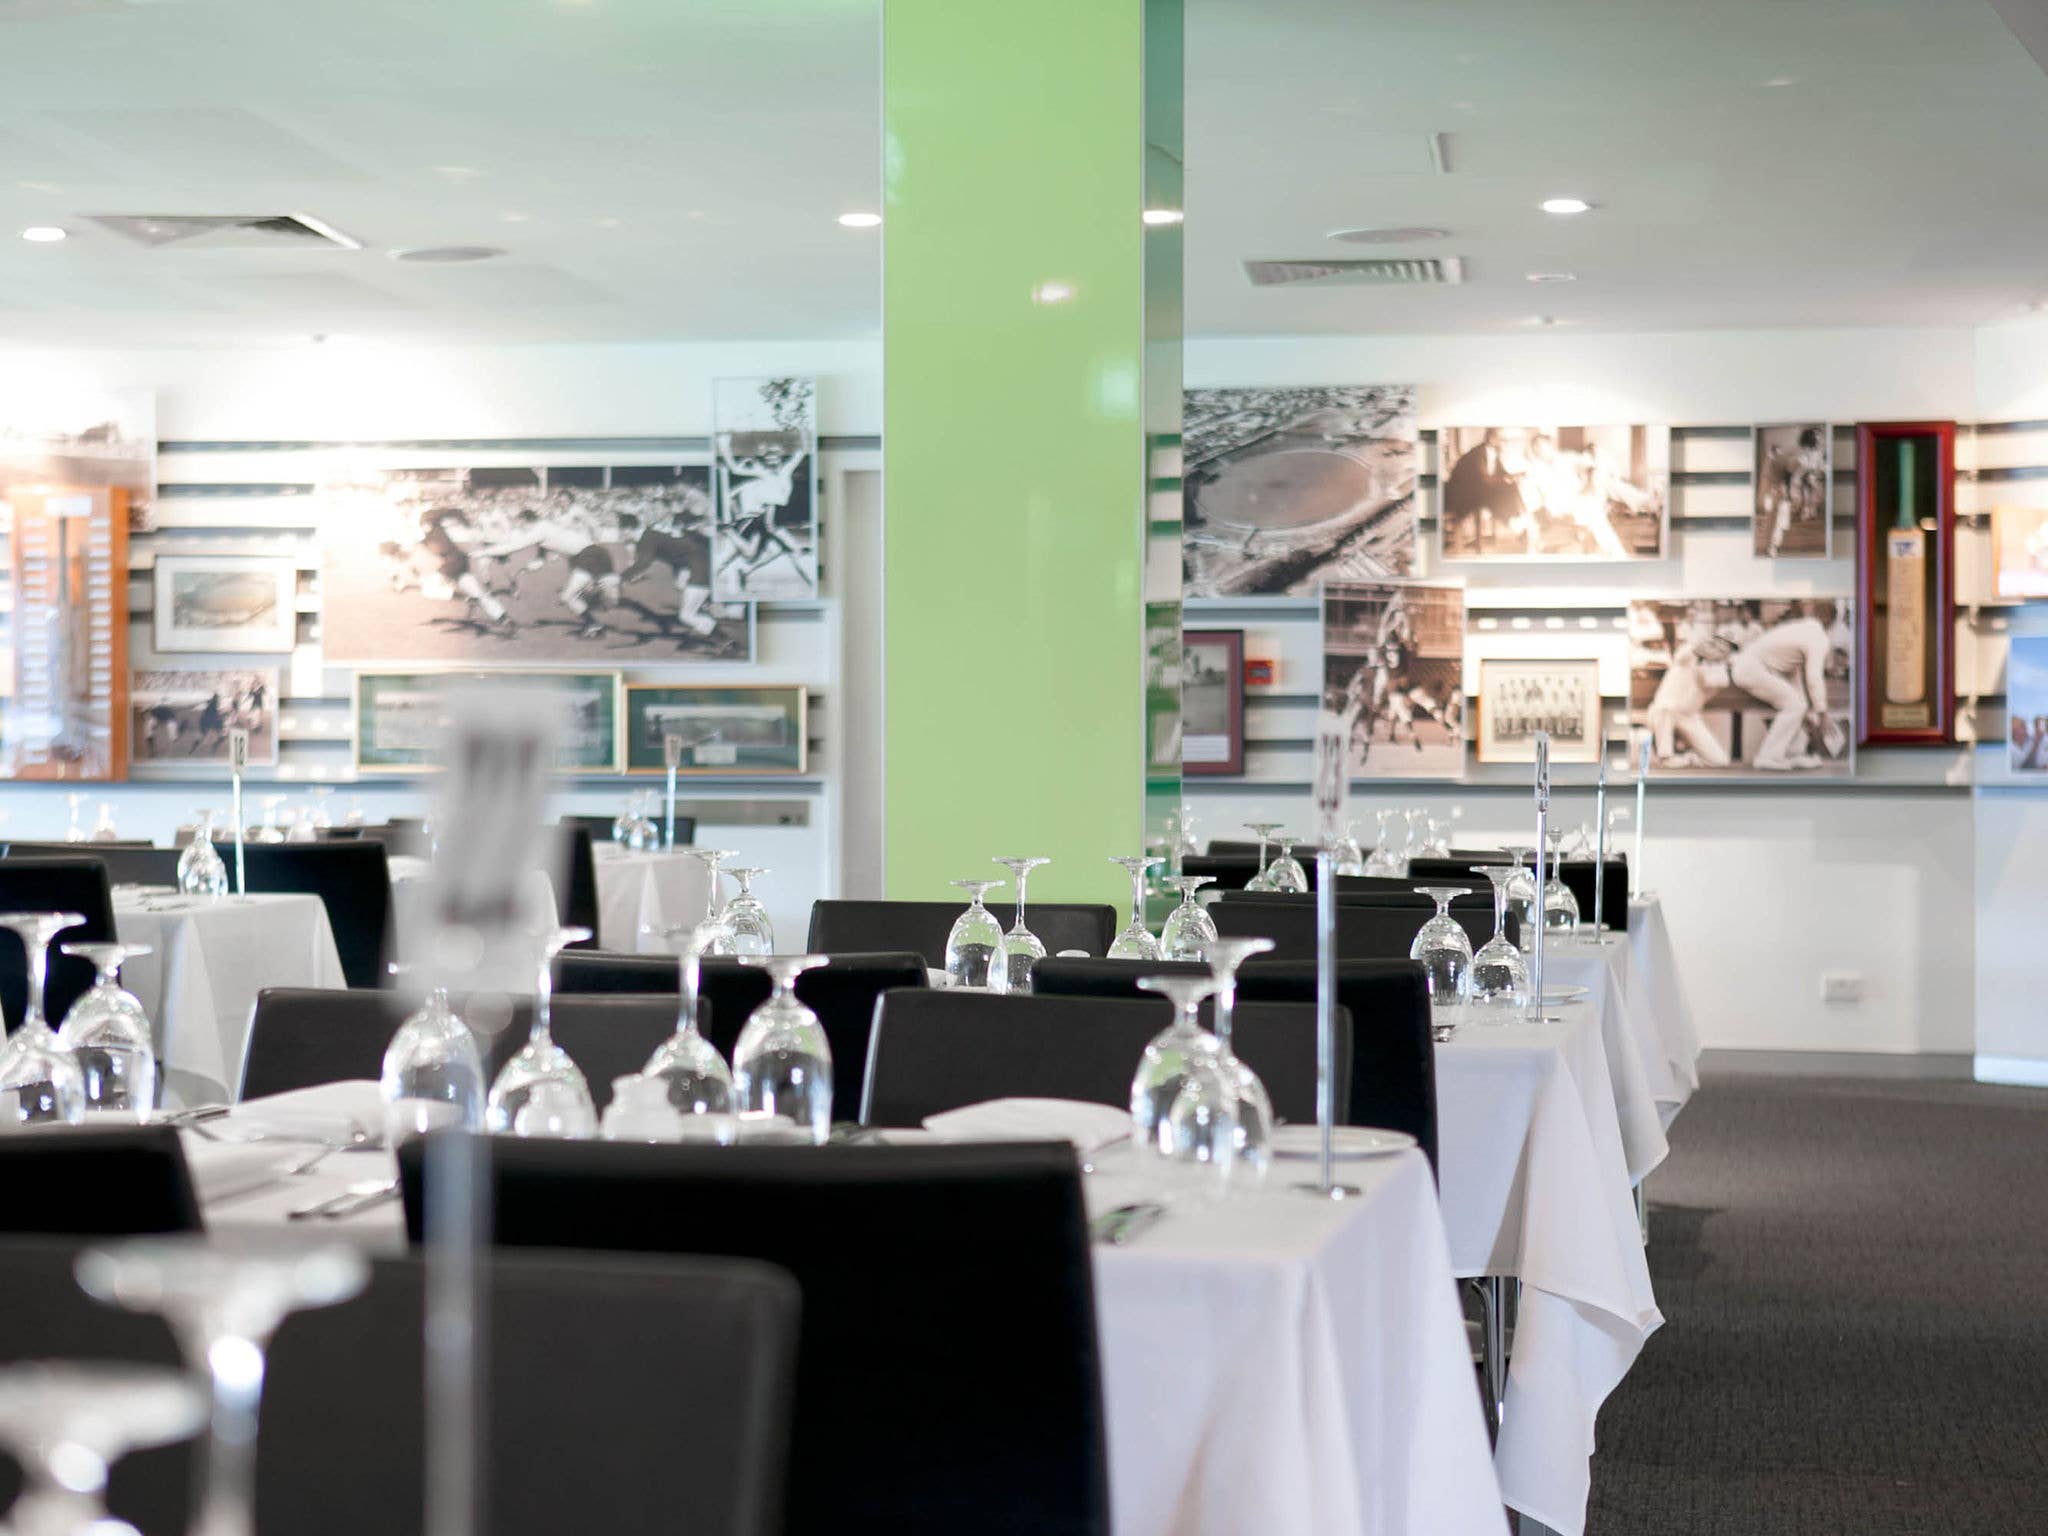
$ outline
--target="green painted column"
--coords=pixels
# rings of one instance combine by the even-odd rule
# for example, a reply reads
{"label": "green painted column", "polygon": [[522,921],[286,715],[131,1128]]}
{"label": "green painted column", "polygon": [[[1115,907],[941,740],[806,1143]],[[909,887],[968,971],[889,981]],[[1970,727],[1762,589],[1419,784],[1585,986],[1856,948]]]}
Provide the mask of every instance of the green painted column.
{"label": "green painted column", "polygon": [[1181,0],[1051,0],[1003,7],[939,0],[885,0],[884,452],[886,891],[894,899],[952,899],[949,878],[1003,878],[994,855],[1047,855],[1055,862],[1032,877],[1032,899],[1129,901],[1128,879],[1108,858],[1162,847],[1179,795]]}

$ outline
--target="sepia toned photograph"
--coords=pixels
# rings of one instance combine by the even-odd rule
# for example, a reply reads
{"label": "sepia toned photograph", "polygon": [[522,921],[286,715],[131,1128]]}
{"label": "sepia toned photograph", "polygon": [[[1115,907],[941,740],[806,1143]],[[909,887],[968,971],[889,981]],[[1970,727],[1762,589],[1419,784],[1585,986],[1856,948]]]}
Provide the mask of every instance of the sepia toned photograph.
{"label": "sepia toned photograph", "polygon": [[1753,553],[1761,559],[1828,558],[1832,552],[1832,433],[1828,424],[1815,422],[1757,426],[1753,432]]}
{"label": "sepia toned photograph", "polygon": [[1850,598],[1799,598],[1636,601],[1629,604],[1631,720],[1651,736],[1651,770],[1660,774],[1695,776],[1845,777],[1853,771],[1855,632]]}
{"label": "sepia toned photograph", "polygon": [[0,384],[0,502],[14,489],[120,490],[126,494],[129,531],[140,532],[153,528],[157,444],[155,394],[149,389],[111,390],[52,388],[46,381]]}
{"label": "sepia toned photograph", "polygon": [[720,600],[807,599],[818,595],[818,458],[815,380],[785,377],[714,380],[714,442],[717,514],[712,536],[713,592]]}
{"label": "sepia toned photograph", "polygon": [[1412,582],[1326,584],[1322,601],[1325,705],[1342,712],[1348,725],[1352,777],[1461,777],[1465,766],[1463,655],[1465,635],[1464,588],[1455,584]]}
{"label": "sepia toned photograph", "polygon": [[287,652],[295,648],[297,635],[297,564],[294,560],[250,557],[159,555],[153,569],[153,648],[160,653],[194,652],[209,653]]}
{"label": "sepia toned photograph", "polygon": [[2048,597],[2048,509],[2002,505],[1991,508],[1993,595],[2001,599],[2028,599]]}
{"label": "sepia toned photograph", "polygon": [[1537,734],[1548,733],[1553,764],[1597,764],[1601,747],[1603,714],[1598,659],[1507,658],[1489,657],[1479,660],[1477,760],[1489,763],[1533,763]]}
{"label": "sepia toned photograph", "polygon": [[1438,431],[1438,475],[1442,557],[1448,561],[1528,560],[1617,561],[1662,559],[1667,552],[1670,439],[1666,426],[1448,427]]}
{"label": "sepia toned photograph", "polygon": [[747,687],[636,685],[625,688],[627,773],[665,773],[665,741],[671,735],[680,738],[679,773],[698,776],[796,775],[807,767],[807,691],[801,686]]}
{"label": "sepia toned photograph", "polygon": [[1244,709],[1245,705],[1244,631],[1234,630],[1188,630],[1182,636],[1181,712],[1183,725],[1181,768],[1184,775],[1242,775],[1245,767]]}
{"label": "sepia toned photograph", "polygon": [[703,465],[668,465],[399,469],[325,487],[322,646],[328,661],[555,664],[606,662],[748,662],[753,656],[753,611],[747,604],[713,602],[709,581],[712,519],[711,472]]}
{"label": "sepia toned photograph", "polygon": [[480,672],[445,669],[404,672],[357,672],[351,711],[355,737],[355,764],[358,774],[436,772],[447,727],[446,689],[455,680],[479,681],[498,687],[532,689],[559,701],[554,771],[564,773],[613,773],[619,770],[618,704],[619,676],[616,672]]}
{"label": "sepia toned photograph", "polygon": [[278,668],[214,670],[145,670],[132,673],[129,692],[131,763],[136,766],[205,764],[227,769],[229,762],[228,735],[234,728],[248,731],[248,766],[273,767],[278,761],[277,716],[281,676]]}
{"label": "sepia toned photograph", "polygon": [[2009,726],[2008,767],[2011,772],[2048,774],[2048,635],[2023,635],[2010,638],[2006,674],[2006,702]]}
{"label": "sepia toned photograph", "polygon": [[1186,390],[1183,411],[1183,595],[1188,598],[1311,595],[1322,582],[1406,577],[1415,567],[1417,455],[1416,392],[1414,386],[1346,386]]}

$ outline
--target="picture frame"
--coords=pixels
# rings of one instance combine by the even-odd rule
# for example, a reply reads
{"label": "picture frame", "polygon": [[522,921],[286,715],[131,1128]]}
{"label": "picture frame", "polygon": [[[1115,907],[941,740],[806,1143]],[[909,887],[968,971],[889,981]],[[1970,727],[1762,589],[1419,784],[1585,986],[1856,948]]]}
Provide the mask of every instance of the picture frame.
{"label": "picture frame", "polygon": [[793,777],[808,770],[808,690],[804,685],[631,684],[624,687],[624,771],[631,776],[666,773],[665,737],[672,733],[685,736],[676,771],[684,777]]}
{"label": "picture frame", "polygon": [[2007,771],[2018,776],[2048,775],[2048,634],[2017,634],[2010,637],[2006,671],[2007,743]]}
{"label": "picture frame", "polygon": [[713,489],[715,509],[710,536],[710,584],[714,598],[724,602],[816,598],[820,590],[817,389],[815,378],[723,378],[713,380]]}
{"label": "picture frame", "polygon": [[1775,560],[1824,559],[1833,557],[1833,427],[1824,421],[1761,423],[1751,429],[1752,553],[1757,558]]}
{"label": "picture frame", "polygon": [[1668,424],[1607,423],[1446,426],[1436,429],[1438,554],[1443,565],[1600,563],[1625,564],[1662,560],[1671,557],[1670,498],[1671,433]]}
{"label": "picture frame", "polygon": [[436,696],[455,679],[486,681],[495,687],[533,689],[538,693],[560,695],[574,714],[558,746],[552,770],[559,774],[609,775],[619,772],[621,674],[615,671],[511,671],[429,667],[394,670],[359,669],[352,675],[351,710],[355,773],[359,776],[434,773],[441,769],[431,758],[446,722]]}
{"label": "picture frame", "polygon": [[1861,681],[1859,742],[1878,745],[1940,745],[1952,740],[1955,715],[1954,638],[1955,423],[1951,420],[1859,423],[1856,439],[1857,499],[1857,606]]}
{"label": "picture frame", "polygon": [[1351,779],[1462,779],[1466,770],[1464,659],[1466,632],[1465,587],[1461,580],[1325,583],[1321,601],[1324,700],[1337,700],[1347,723],[1347,769]]}
{"label": "picture frame", "polygon": [[280,668],[252,667],[138,669],[131,674],[128,695],[131,769],[141,773],[156,770],[229,769],[231,733],[238,729],[248,733],[248,768],[275,768],[279,760]]}
{"label": "picture frame", "polygon": [[1990,508],[1992,559],[1992,596],[1999,601],[2024,601],[2048,598],[2048,508],[2002,504]]}
{"label": "picture frame", "polygon": [[287,653],[296,648],[298,563],[290,558],[165,554],[156,557],[152,573],[152,649],[159,654],[203,653],[210,654]]}
{"label": "picture frame", "polygon": [[0,537],[0,586],[4,586],[4,617],[0,617],[0,664],[8,675],[0,700],[0,781],[119,781],[127,776],[129,761],[129,647],[128,580],[129,493],[122,485],[46,484],[0,490],[0,511],[6,512],[4,537]]}
{"label": "picture frame", "polygon": [[1245,772],[1245,632],[1240,629],[1185,630],[1182,636],[1182,716],[1181,771],[1184,776],[1235,776]]}
{"label": "picture frame", "polygon": [[1478,659],[1477,759],[1482,763],[1533,763],[1536,731],[1548,731],[1551,761],[1556,764],[1597,764],[1602,746],[1604,714],[1598,658],[1488,657]]}

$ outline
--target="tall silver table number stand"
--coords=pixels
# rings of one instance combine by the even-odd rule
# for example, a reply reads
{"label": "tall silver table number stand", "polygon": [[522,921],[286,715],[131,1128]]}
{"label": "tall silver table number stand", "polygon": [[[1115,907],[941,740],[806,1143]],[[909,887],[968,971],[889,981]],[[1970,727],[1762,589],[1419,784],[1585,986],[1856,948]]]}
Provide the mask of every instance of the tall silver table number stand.
{"label": "tall silver table number stand", "polygon": [[1636,813],[1634,837],[1634,866],[1631,871],[1632,885],[1632,899],[1639,901],[1648,897],[1649,889],[1643,879],[1644,834],[1646,803],[1646,789],[1651,759],[1652,739],[1647,733],[1640,740],[1637,764],[1636,787]]}
{"label": "tall silver table number stand", "polygon": [[1596,863],[1594,883],[1593,918],[1590,939],[1595,945],[1606,945],[1613,937],[1604,921],[1605,909],[1604,891],[1607,840],[1608,756],[1604,739],[1599,757],[1596,791]]}
{"label": "tall silver table number stand", "polygon": [[1350,730],[1348,717],[1325,704],[1317,715],[1314,789],[1319,840],[1317,867],[1317,1092],[1318,1156],[1316,1180],[1294,1186],[1320,1199],[1339,1200],[1359,1195],[1360,1189],[1336,1182],[1333,1144],[1336,1060],[1335,1016],[1337,1003],[1336,840],[1342,835]]}
{"label": "tall silver table number stand", "polygon": [[1548,732],[1537,732],[1534,739],[1534,762],[1536,813],[1535,881],[1536,895],[1535,910],[1536,922],[1532,945],[1529,1015],[1531,1023],[1559,1022],[1544,1014],[1546,933],[1547,927],[1546,891],[1549,879],[1556,871],[1547,861],[1547,838],[1551,788]]}
{"label": "tall silver table number stand", "polygon": [[675,846],[675,819],[678,773],[684,742],[680,733],[669,732],[662,737],[666,779],[664,846],[666,850],[673,851]]}
{"label": "tall silver table number stand", "polygon": [[249,731],[244,728],[231,728],[228,733],[229,762],[231,773],[231,812],[233,820],[235,867],[235,891],[238,896],[246,894],[245,847],[245,818],[243,812],[243,785],[249,750]]}

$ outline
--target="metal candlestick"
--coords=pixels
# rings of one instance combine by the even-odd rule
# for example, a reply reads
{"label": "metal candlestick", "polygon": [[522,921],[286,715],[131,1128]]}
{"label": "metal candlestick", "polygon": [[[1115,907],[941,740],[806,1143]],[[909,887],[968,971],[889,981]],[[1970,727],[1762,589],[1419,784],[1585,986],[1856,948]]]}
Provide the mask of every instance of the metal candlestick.
{"label": "metal candlestick", "polygon": [[1535,926],[1530,1011],[1532,1021],[1542,1023],[1545,961],[1545,932],[1547,928],[1547,883],[1546,872],[1547,826],[1550,792],[1549,733],[1539,731],[1534,738],[1535,790],[1537,815],[1535,857]]}
{"label": "metal candlestick", "polygon": [[1319,848],[1315,861],[1317,872],[1317,1075],[1318,1171],[1315,1183],[1297,1186],[1323,1199],[1340,1200],[1359,1193],[1356,1188],[1336,1183],[1334,1160],[1334,1112],[1336,1087],[1337,923],[1335,843],[1343,830],[1344,801],[1346,797],[1350,717],[1326,702],[1317,719],[1314,793],[1318,818]]}
{"label": "metal candlestick", "polygon": [[237,896],[246,895],[245,844],[245,819],[243,811],[243,782],[249,748],[249,732],[243,728],[231,728],[228,733],[229,763],[230,762],[235,864],[235,888]]}
{"label": "metal candlestick", "polygon": [[683,737],[676,733],[666,733],[663,739],[663,745],[666,774],[666,792],[664,846],[669,852],[674,850],[675,816],[678,771],[683,747]]}

